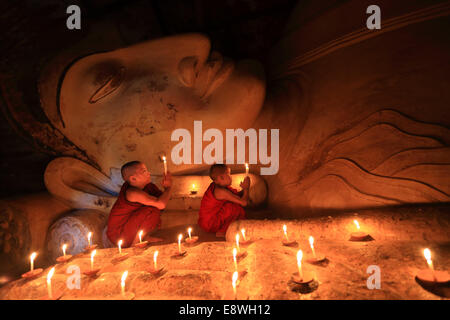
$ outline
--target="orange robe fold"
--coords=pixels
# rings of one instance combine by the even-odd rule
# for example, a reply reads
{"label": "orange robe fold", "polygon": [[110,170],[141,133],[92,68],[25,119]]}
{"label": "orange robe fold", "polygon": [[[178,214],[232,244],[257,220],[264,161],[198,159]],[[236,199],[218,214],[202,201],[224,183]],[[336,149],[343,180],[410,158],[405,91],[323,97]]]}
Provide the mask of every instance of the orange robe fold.
{"label": "orange robe fold", "polygon": [[[207,232],[221,232],[225,233],[229,225],[234,221],[240,219],[245,219],[245,210],[241,205],[225,200],[217,200],[214,195],[214,188],[217,186],[214,182],[210,184],[203,197],[200,206],[198,223],[201,228]],[[236,189],[229,187],[227,189],[235,194],[239,194]]]}
{"label": "orange robe fold", "polygon": [[[139,231],[143,230],[145,235],[146,234],[160,227],[161,222],[160,217],[160,210],[154,207],[135,202],[131,202],[126,199],[126,192],[129,187],[129,183],[125,182],[121,189],[118,197],[111,210],[108,220],[107,235],[110,241],[115,244],[121,239],[124,241],[122,247],[129,247],[132,243]],[[162,193],[154,183],[150,183],[145,186],[143,190],[152,196],[159,197]]]}

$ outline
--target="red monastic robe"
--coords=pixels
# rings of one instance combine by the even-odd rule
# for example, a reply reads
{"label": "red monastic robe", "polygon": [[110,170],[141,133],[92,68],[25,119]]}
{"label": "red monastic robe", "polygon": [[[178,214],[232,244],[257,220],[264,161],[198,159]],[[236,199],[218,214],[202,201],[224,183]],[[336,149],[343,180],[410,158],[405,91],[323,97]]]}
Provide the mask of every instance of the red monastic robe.
{"label": "red monastic robe", "polygon": [[[245,219],[245,213],[244,209],[241,205],[224,200],[217,200],[214,195],[214,189],[216,185],[213,181],[206,191],[202,199],[199,214],[198,225],[207,232],[221,232],[225,233],[228,227],[234,220],[241,219]],[[236,189],[229,187],[228,188],[231,192],[238,194]]]}
{"label": "red monastic robe", "polygon": [[[110,241],[115,244],[121,239],[124,241],[122,247],[129,247],[140,230],[144,230],[144,235],[160,227],[161,222],[160,217],[160,210],[154,207],[135,202],[131,202],[126,199],[126,192],[129,187],[129,183],[125,182],[121,188],[119,195],[111,210],[108,221],[107,234]],[[145,186],[143,190],[152,196],[159,197],[162,193],[155,184],[150,183]]]}

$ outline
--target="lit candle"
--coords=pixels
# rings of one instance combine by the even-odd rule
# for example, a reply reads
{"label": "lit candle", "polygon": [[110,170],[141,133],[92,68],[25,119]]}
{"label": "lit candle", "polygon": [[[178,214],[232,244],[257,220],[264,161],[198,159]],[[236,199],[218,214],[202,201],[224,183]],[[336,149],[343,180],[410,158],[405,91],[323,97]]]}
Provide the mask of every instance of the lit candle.
{"label": "lit candle", "polygon": [[91,272],[93,269],[94,257],[96,254],[96,250],[93,250],[91,253]]}
{"label": "lit candle", "polygon": [[309,238],[309,242],[311,247],[314,258],[316,258],[315,250],[314,249],[314,244],[313,246],[314,242],[314,239],[311,235]]}
{"label": "lit candle", "polygon": [[192,240],[191,235],[192,228],[188,228],[189,239]]}
{"label": "lit candle", "polygon": [[236,270],[233,274],[232,279],[232,283],[234,295],[235,301],[237,296],[236,291],[236,285],[238,277],[238,273]]}
{"label": "lit candle", "polygon": [[302,250],[299,250],[297,254],[297,258],[298,268],[300,279],[303,279],[302,266],[302,259],[303,255]]}
{"label": "lit candle", "polygon": [[248,176],[249,172],[249,167],[248,163],[245,163],[246,172],[246,176]]}
{"label": "lit candle", "polygon": [[125,271],[122,276],[121,281],[121,288],[122,296],[126,297],[125,296],[125,281],[127,277],[128,273],[128,271]]}
{"label": "lit candle", "polygon": [[242,232],[244,241],[246,241],[245,233],[245,229],[241,229],[241,234]]}
{"label": "lit candle", "polygon": [[236,241],[237,249],[240,253],[239,240],[239,234],[236,234]]}
{"label": "lit candle", "polygon": [[433,264],[431,258],[431,253],[429,249],[427,248],[425,249],[424,250],[424,254],[425,258],[427,261],[427,263],[431,270],[434,271]]}
{"label": "lit candle", "polygon": [[54,273],[55,269],[55,267],[53,267],[49,272],[47,276],[47,282],[48,296],[51,300],[52,298],[52,294],[51,279]]}
{"label": "lit candle", "polygon": [[357,230],[360,230],[360,226],[357,220],[355,218],[354,223],[356,226]]}
{"label": "lit candle", "polygon": [[66,256],[66,252],[67,244],[63,244],[62,248],[63,252],[63,253],[64,258]]}
{"label": "lit candle", "polygon": [[92,232],[89,232],[88,235],[88,242],[89,246],[91,246],[91,242]]}
{"label": "lit candle", "polygon": [[123,240],[119,240],[118,244],[119,254],[121,254],[121,246],[123,242]]}
{"label": "lit candle", "polygon": [[289,242],[287,232],[287,226],[285,225],[283,225],[283,230],[286,238],[286,242]]}
{"label": "lit candle", "polygon": [[196,186],[195,184],[192,184],[192,191],[195,192]]}
{"label": "lit candle", "polygon": [[167,165],[166,158],[164,155],[162,158],[164,165],[164,174],[167,175]]}
{"label": "lit candle", "polygon": [[141,230],[138,235],[139,235],[139,242],[142,243],[142,238],[143,230]]}
{"label": "lit candle", "polygon": [[33,271],[34,269],[34,259],[36,258],[37,254],[38,253],[34,252],[30,255],[31,266],[31,270],[29,271]]}
{"label": "lit candle", "polygon": [[237,270],[237,258],[236,260],[237,253],[237,249],[235,248],[233,248],[233,258],[236,272]]}
{"label": "lit candle", "polygon": [[155,250],[153,259],[154,261],[154,269],[157,270],[157,263],[158,251],[156,251]]}
{"label": "lit candle", "polygon": [[181,255],[181,244],[182,234],[179,234],[178,239],[178,246],[179,252]]}

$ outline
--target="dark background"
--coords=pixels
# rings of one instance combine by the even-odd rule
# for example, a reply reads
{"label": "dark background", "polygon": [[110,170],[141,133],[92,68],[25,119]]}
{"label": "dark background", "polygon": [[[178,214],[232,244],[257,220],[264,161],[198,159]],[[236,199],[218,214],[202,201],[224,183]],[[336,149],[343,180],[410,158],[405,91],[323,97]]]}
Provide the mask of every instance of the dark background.
{"label": "dark background", "polygon": [[[46,0],[10,1],[0,1],[0,47],[1,51],[0,72],[2,83],[1,92],[15,90],[8,87],[7,77],[19,77],[20,90],[12,93],[20,96],[25,102],[27,110],[37,119],[44,121],[34,83],[41,58],[61,49],[80,38],[85,36],[89,29],[90,24],[97,21],[106,20],[118,25],[122,35],[128,45],[153,38],[188,32],[200,32],[208,35],[211,39],[213,48],[234,59],[252,58],[265,62],[269,51],[280,37],[287,19],[298,0],[146,0],[90,0],[80,1]],[[43,175],[47,164],[59,154],[37,144],[9,114],[6,99],[0,99],[0,145],[0,198],[26,194],[45,190]],[[81,30],[67,30],[66,25],[66,8],[72,4],[80,5],[82,26]],[[9,108],[16,107],[10,103]]]}

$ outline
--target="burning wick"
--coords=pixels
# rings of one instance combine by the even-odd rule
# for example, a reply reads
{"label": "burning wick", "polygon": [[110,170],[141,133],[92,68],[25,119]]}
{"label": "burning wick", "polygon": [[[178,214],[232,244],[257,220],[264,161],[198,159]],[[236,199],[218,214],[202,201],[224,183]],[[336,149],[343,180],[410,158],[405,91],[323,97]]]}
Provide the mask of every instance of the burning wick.
{"label": "burning wick", "polygon": [[142,238],[143,230],[141,230],[138,235],[139,235],[139,242],[142,243]]}
{"label": "burning wick", "polygon": [[299,275],[301,280],[303,279],[302,266],[302,259],[303,255],[302,250],[299,250],[297,254],[297,260]]}
{"label": "burning wick", "polygon": [[181,255],[181,244],[182,234],[179,234],[178,239],[178,246],[179,252]]}
{"label": "burning wick", "polygon": [[91,242],[92,232],[89,232],[87,238],[88,236],[88,242],[89,248],[91,246]]}
{"label": "burning wick", "polygon": [[239,240],[239,234],[236,234],[236,241],[237,249],[240,253]]}
{"label": "burning wick", "polygon": [[188,228],[189,241],[190,240],[192,240],[191,235],[192,228]]}
{"label": "burning wick", "polygon": [[34,260],[37,255],[36,251],[35,253],[34,251],[30,256],[31,266],[31,270],[29,271],[33,271],[34,269]]}
{"label": "burning wick", "polygon": [[96,250],[93,250],[91,254],[91,272],[93,269],[94,257],[96,254]]}
{"label": "burning wick", "polygon": [[54,273],[55,269],[55,267],[53,267],[49,272],[47,276],[47,286],[48,292],[48,296],[51,300],[53,298],[52,295],[51,279]]}
{"label": "burning wick", "polygon": [[235,301],[237,297],[236,292],[236,284],[238,277],[238,273],[236,270],[233,274],[232,279],[232,283],[234,295]]}
{"label": "burning wick", "polygon": [[121,246],[123,242],[123,240],[119,240],[118,244],[119,254],[123,253],[121,251]]}
{"label": "burning wick", "polygon": [[128,273],[128,271],[125,271],[122,276],[121,281],[121,292],[123,297],[125,297],[125,281],[127,277]]}
{"label": "burning wick", "polygon": [[166,158],[164,155],[162,158],[164,165],[164,174],[167,175],[167,165]]}
{"label": "burning wick", "polygon": [[67,244],[63,244],[62,249],[64,258],[66,256],[66,252]]}
{"label": "burning wick", "polygon": [[237,270],[237,258],[236,260],[237,253],[237,249],[235,248],[233,248],[233,258],[236,272]]}
{"label": "burning wick", "polygon": [[354,223],[356,226],[357,230],[360,230],[360,226],[357,220],[355,218]]}
{"label": "burning wick", "polygon": [[155,250],[153,259],[154,261],[154,269],[157,270],[157,263],[158,251],[156,251]]}
{"label": "burning wick", "polygon": [[242,232],[244,241],[246,241],[245,233],[245,229],[241,229],[241,234]]}
{"label": "burning wick", "polygon": [[313,246],[314,242],[314,239],[311,235],[309,238],[309,242],[311,247],[314,258],[316,258],[315,250],[314,249],[314,244]]}
{"label": "burning wick", "polygon": [[427,248],[425,249],[424,250],[424,254],[425,258],[427,261],[427,263],[431,270],[434,272],[434,269],[433,264],[431,258],[431,253],[429,249]]}
{"label": "burning wick", "polygon": [[283,230],[286,238],[286,242],[290,242],[289,241],[287,233],[287,226],[285,225],[283,225]]}
{"label": "burning wick", "polygon": [[248,176],[249,172],[249,167],[248,163],[245,163],[246,172],[246,176]]}

